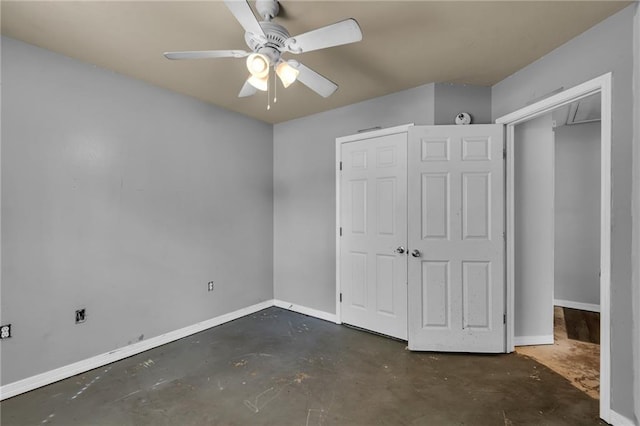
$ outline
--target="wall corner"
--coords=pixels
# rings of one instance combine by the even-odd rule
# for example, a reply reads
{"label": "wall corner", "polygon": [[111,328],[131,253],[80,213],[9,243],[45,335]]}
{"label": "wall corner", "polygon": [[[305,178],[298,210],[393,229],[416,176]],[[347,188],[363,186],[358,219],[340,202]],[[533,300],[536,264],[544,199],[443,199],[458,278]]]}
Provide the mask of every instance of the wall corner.
{"label": "wall corner", "polygon": [[632,227],[633,231],[632,242],[632,263],[633,309],[634,321],[633,325],[634,377],[634,401],[635,423],[640,425],[640,123],[637,118],[640,117],[640,4],[636,2],[635,7],[633,35],[633,108],[634,112],[632,116],[636,118],[633,122],[633,173],[632,196]]}

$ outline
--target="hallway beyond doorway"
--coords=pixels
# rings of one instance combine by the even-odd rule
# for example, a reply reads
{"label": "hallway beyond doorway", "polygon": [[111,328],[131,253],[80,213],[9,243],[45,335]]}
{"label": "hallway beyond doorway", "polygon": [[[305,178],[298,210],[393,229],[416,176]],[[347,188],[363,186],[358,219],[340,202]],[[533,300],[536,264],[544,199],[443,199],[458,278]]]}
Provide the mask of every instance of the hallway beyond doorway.
{"label": "hallway beyond doorway", "polygon": [[599,370],[600,344],[581,340],[596,340],[593,336],[584,336],[594,334],[584,329],[589,327],[584,324],[576,324],[570,334],[576,333],[580,340],[574,339],[568,337],[565,319],[565,308],[554,306],[554,345],[522,346],[516,348],[517,353],[531,358],[543,364],[569,380],[570,383],[594,399],[599,399]]}

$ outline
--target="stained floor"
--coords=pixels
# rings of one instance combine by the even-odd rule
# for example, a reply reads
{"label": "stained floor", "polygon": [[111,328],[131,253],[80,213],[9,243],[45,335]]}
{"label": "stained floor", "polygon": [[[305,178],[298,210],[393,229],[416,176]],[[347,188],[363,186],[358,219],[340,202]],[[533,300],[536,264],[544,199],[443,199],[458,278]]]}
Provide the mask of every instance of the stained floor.
{"label": "stained floor", "polygon": [[[569,382],[592,398],[599,399],[599,386],[600,348],[599,341],[599,315],[576,310],[571,310],[559,307],[554,307],[554,344],[517,347],[515,352],[532,358],[569,380]],[[565,321],[565,315],[569,316],[569,321]]]}
{"label": "stained floor", "polygon": [[534,360],[516,354],[486,355],[415,353],[406,350],[406,343],[355,330],[274,307],[117,362],[4,401],[0,405],[2,425],[182,425],[526,425],[599,425],[598,402],[577,389],[565,379]]}

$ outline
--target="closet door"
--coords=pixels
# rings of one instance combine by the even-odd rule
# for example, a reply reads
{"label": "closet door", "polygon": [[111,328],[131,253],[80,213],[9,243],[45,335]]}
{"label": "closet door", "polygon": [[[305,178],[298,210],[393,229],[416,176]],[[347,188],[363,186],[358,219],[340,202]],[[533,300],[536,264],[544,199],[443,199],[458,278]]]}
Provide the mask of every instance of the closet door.
{"label": "closet door", "polygon": [[408,308],[409,346],[411,350],[480,352],[505,352],[504,215],[504,186],[503,125],[472,125],[468,126],[417,126],[409,129],[408,161]]}
{"label": "closet door", "polygon": [[400,133],[347,142],[341,145],[342,169],[340,183],[340,225],[342,229],[340,240],[340,281],[342,298],[341,311],[342,322],[401,339],[407,340],[407,168],[407,131]]}

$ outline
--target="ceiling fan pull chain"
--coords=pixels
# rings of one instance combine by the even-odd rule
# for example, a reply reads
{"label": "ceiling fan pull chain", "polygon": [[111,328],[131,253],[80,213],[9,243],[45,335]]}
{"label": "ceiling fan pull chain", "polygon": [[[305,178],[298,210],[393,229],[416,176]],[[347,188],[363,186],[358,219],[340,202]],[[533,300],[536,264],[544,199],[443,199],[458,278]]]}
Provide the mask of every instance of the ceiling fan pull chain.
{"label": "ceiling fan pull chain", "polygon": [[274,104],[277,103],[277,79],[275,73],[274,74],[274,98],[273,100]]}
{"label": "ceiling fan pull chain", "polygon": [[270,68],[267,75],[267,90],[268,94],[267,99],[267,110],[270,110],[270,89],[271,83]]}

